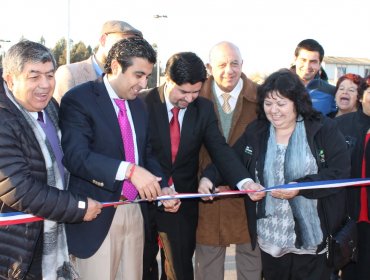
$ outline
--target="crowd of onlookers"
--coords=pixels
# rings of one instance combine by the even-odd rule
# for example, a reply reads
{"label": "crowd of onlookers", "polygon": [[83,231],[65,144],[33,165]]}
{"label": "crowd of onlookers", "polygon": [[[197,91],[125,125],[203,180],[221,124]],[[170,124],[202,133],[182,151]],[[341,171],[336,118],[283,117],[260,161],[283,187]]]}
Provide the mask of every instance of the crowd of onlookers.
{"label": "crowd of onlookers", "polygon": [[[315,39],[305,39],[297,44],[293,66],[275,71],[258,84],[242,73],[243,59],[239,48],[231,42],[221,42],[211,47],[206,65],[193,51],[173,54],[167,61],[163,85],[147,90],[147,82],[157,61],[154,49],[143,37],[142,32],[123,21],[108,21],[102,27],[97,52],[86,60],[56,68],[55,60],[49,49],[39,43],[23,40],[12,46],[5,55],[0,75],[0,217],[6,217],[17,212],[23,212],[42,217],[43,221],[0,226],[0,279],[169,279],[184,280],[223,279],[226,248],[235,243],[237,279],[370,279],[370,187],[303,189],[282,188],[267,192],[263,188],[296,183],[370,177],[370,144],[370,78],[348,73],[339,78],[335,86],[329,84],[323,67],[324,49]],[[336,271],[327,262],[327,238],[340,228],[348,215],[357,222],[358,238],[358,258]],[[180,193],[207,194],[201,198],[178,199],[175,195]],[[236,190],[247,191],[228,196],[212,196],[218,193]],[[158,272],[157,254],[161,254],[162,276]],[[103,202],[118,202],[115,206],[105,207]],[[161,195],[170,195],[169,199],[156,200]]]}

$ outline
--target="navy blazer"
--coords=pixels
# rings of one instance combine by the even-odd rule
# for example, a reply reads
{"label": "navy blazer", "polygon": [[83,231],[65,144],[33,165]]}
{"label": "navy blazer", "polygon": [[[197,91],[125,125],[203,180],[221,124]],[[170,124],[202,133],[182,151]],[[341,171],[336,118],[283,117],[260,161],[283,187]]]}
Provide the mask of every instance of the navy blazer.
{"label": "navy blazer", "polygon": [[[59,115],[62,134],[62,145],[64,152],[63,164],[71,173],[69,188],[74,193],[82,194],[101,202],[118,201],[121,193],[122,181],[115,181],[116,174],[121,161],[125,161],[124,149],[118,119],[112,103],[102,79],[84,83],[73,88],[62,98]],[[115,207],[106,207],[94,221],[77,224],[70,224],[66,226],[67,238],[70,253],[80,258],[88,258],[96,252],[104,240],[110,227],[115,211]],[[147,133],[148,119],[144,104],[140,99],[128,101],[135,129],[139,161],[139,165],[146,168],[157,176],[161,176],[161,169],[158,163],[152,155]],[[147,219],[147,203],[141,203],[144,221]]]}

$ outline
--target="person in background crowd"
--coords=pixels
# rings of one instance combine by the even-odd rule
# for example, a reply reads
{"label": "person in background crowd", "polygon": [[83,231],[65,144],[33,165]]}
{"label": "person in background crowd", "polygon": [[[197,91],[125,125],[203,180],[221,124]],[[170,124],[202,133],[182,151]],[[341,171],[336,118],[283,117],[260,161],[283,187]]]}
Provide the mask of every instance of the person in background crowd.
{"label": "person in background crowd", "polygon": [[[144,104],[137,96],[141,90],[147,86],[147,80],[151,73],[156,60],[156,53],[150,44],[142,38],[134,37],[121,40],[114,44],[109,52],[105,66],[105,75],[94,81],[87,82],[68,91],[62,99],[60,110],[60,122],[62,133],[62,146],[65,152],[64,161],[71,174],[71,190],[76,193],[87,194],[100,201],[108,202],[122,200],[134,201],[139,195],[142,199],[153,200],[162,193],[171,194],[166,182],[161,182],[163,188],[162,192],[159,185],[160,166],[152,154],[147,132],[148,120]],[[133,203],[114,207],[104,208],[100,216],[92,223],[69,224],[66,228],[70,253],[75,256],[83,279],[123,279],[142,280],[143,271],[144,226],[148,215],[146,203]],[[164,206],[173,207],[172,201],[165,201]]]}
{"label": "person in background crowd", "polygon": [[325,115],[327,115],[335,110],[335,103],[334,99],[335,93],[335,87],[327,83],[327,77],[325,72],[321,66],[324,56],[324,49],[316,40],[310,39],[305,39],[298,44],[295,50],[295,59],[294,64],[290,69],[297,74],[306,87],[310,96],[313,106],[313,108],[319,111]]}
{"label": "person in background crowd", "polygon": [[[168,184],[179,193],[193,193],[197,191],[198,185],[199,153],[203,143],[215,163],[219,168],[227,183],[231,186],[238,186],[243,189],[250,185],[256,185],[246,178],[246,171],[232,150],[227,144],[219,129],[213,103],[205,98],[199,96],[203,84],[207,78],[206,68],[203,62],[194,52],[181,52],[171,56],[167,62],[165,73],[165,83],[160,87],[148,90],[145,99],[149,113],[149,138],[152,144],[153,152],[158,158],[165,176],[170,179]],[[159,235],[164,250],[166,262],[164,269],[168,279],[189,280],[194,279],[192,258],[195,250],[195,241],[198,216],[198,199],[188,199],[181,202],[176,213],[164,212],[160,207],[157,212],[157,223]],[[212,183],[208,186],[212,189]]]}
{"label": "person in background crowd", "polygon": [[102,205],[96,201],[86,197],[86,195],[73,194],[67,190],[69,174],[61,162],[63,154],[60,145],[60,132],[58,124],[58,105],[52,98],[55,82],[54,75],[56,62],[50,51],[44,46],[35,42],[24,40],[10,47],[3,60],[3,71],[0,70],[0,111],[0,213],[7,215],[19,211],[46,218],[42,221],[0,226],[0,279],[71,279],[77,276],[69,260],[64,222],[72,222],[92,221],[101,211]]}
{"label": "person in background crowd", "polygon": [[[257,120],[248,125],[244,133],[233,147],[255,181],[265,187],[269,187],[297,182],[307,182],[348,178],[350,171],[350,157],[345,140],[333,120],[324,116],[312,108],[312,104],[308,94],[299,77],[288,69],[282,69],[270,75],[258,89],[257,97],[259,110]],[[344,189],[319,189],[301,190],[277,189],[267,193],[264,199],[257,199],[250,194],[250,200],[246,199],[248,222],[252,240],[252,245],[259,244],[261,250],[263,277],[267,280],[314,279],[329,279],[332,269],[326,265],[326,240],[328,233],[339,227],[345,219],[345,209],[338,209],[337,205],[344,205],[345,201]],[[211,166],[205,170],[204,177],[214,177],[215,168]],[[324,221],[323,207],[329,220],[328,227]]]}
{"label": "person in background crowd", "polygon": [[[202,280],[211,279],[224,279],[224,268],[226,249],[230,244],[236,244],[236,257],[237,279],[261,279],[261,260],[258,246],[252,250],[248,228],[244,197],[234,197],[222,198],[199,203],[199,216],[197,229],[195,257],[195,273],[196,279]],[[222,133],[227,140],[228,144],[233,145],[243,132],[246,125],[256,118],[257,103],[256,99],[257,85],[250,80],[242,71],[243,62],[239,47],[229,42],[220,42],[210,49],[208,71],[211,76],[206,80],[201,90],[200,95],[212,101],[218,118]],[[211,162],[210,156],[203,146],[200,155],[200,172]],[[200,184],[198,189],[199,193],[211,193],[207,184]],[[228,186],[217,186],[216,191],[227,191],[233,189]]]}
{"label": "person in background crowd", "polygon": [[89,58],[83,61],[61,66],[58,68],[55,74],[56,80],[56,84],[54,94],[54,98],[60,103],[61,99],[66,92],[73,87],[82,83],[95,80],[103,74],[108,53],[113,44],[122,39],[133,37],[143,37],[142,32],[133,27],[124,21],[112,20],[104,23],[100,35],[98,48],[95,54],[94,54]]}
{"label": "person in background crowd", "polygon": [[[370,138],[370,75],[364,79],[363,95],[358,96],[362,106],[355,112],[349,113],[336,118],[339,128],[345,136],[348,145],[351,151],[351,178],[370,178],[370,146],[368,141]],[[358,236],[358,258],[356,263],[352,262],[345,266],[342,270],[342,280],[359,280],[368,279],[370,275],[370,194],[370,186],[364,186],[359,188],[347,188],[350,216],[357,220]]]}
{"label": "person in background crowd", "polygon": [[338,79],[336,86],[335,103],[336,101],[337,111],[332,112],[327,116],[332,117],[337,117],[344,114],[357,111],[360,105],[360,97],[362,97],[363,91],[363,87],[364,79],[359,75],[350,73],[342,76]]}

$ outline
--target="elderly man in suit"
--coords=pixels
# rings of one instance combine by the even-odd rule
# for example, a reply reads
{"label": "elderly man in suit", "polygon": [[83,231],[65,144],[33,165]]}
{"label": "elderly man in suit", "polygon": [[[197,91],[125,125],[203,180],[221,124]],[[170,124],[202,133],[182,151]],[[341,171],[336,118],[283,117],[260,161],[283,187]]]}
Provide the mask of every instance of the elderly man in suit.
{"label": "elderly man in suit", "polygon": [[[236,256],[237,278],[241,280],[261,280],[261,258],[259,248],[252,250],[248,227],[244,195],[239,197],[235,196],[204,201],[199,203],[199,217],[197,231],[197,243],[195,252],[196,278],[204,280],[209,279],[224,279],[224,265],[227,245],[236,244]],[[256,118],[257,100],[257,85],[253,82],[242,72],[243,60],[239,48],[231,42],[220,42],[211,48],[207,68],[211,75],[203,86],[200,95],[213,101],[215,111],[220,123],[221,130],[229,145],[233,145],[242,134],[249,123]],[[201,171],[211,162],[211,158],[203,146],[200,156],[200,165]],[[201,193],[210,193],[209,186],[203,182],[197,190]],[[217,186],[216,191],[230,190],[230,186]]]}
{"label": "elderly man in suit", "polygon": [[89,58],[83,61],[61,66],[58,68],[55,74],[56,80],[56,84],[53,96],[59,103],[64,94],[70,89],[75,86],[88,81],[93,81],[102,75],[104,71],[104,67],[109,51],[113,44],[122,39],[133,37],[143,37],[142,32],[123,21],[112,20],[104,23],[100,34],[98,51]]}
{"label": "elderly man in suit", "polygon": [[[63,134],[62,145],[65,152],[64,163],[71,173],[71,190],[76,193],[89,195],[99,201],[135,200],[138,194],[144,199],[155,199],[161,192],[157,176],[161,174],[160,167],[152,155],[147,133],[148,121],[143,102],[136,98],[141,90],[146,87],[148,77],[151,73],[156,60],[155,52],[148,42],[141,38],[129,38],[117,42],[110,50],[105,67],[106,75],[94,81],[90,81],[72,89],[63,97],[60,110],[60,121]],[[144,222],[147,216],[147,203],[133,203],[115,207],[105,208],[95,222],[67,225],[67,232],[69,251],[76,256],[82,279],[126,279],[141,280],[143,271]],[[165,205],[172,207],[171,202],[167,201]],[[162,187],[168,186],[164,179]],[[168,193],[172,192],[167,187]]]}
{"label": "elderly man in suit", "polygon": [[[230,185],[242,188],[260,187],[250,180],[247,171],[227,144],[219,129],[218,123],[212,102],[198,95],[207,76],[205,66],[201,59],[193,52],[183,52],[173,55],[167,62],[165,71],[166,81],[161,87],[150,90],[147,94],[145,99],[149,112],[149,130],[153,151],[157,155],[164,173],[169,179],[169,183],[178,193],[197,193],[198,183],[197,175],[199,164],[199,154],[202,144],[204,144],[221,173]],[[193,279],[193,271],[192,258],[195,247],[195,237],[198,215],[198,199],[189,199],[183,201],[177,213],[170,213],[163,211],[159,208],[157,212],[157,221],[159,236],[163,246],[166,259],[165,271],[168,279],[187,280]]]}

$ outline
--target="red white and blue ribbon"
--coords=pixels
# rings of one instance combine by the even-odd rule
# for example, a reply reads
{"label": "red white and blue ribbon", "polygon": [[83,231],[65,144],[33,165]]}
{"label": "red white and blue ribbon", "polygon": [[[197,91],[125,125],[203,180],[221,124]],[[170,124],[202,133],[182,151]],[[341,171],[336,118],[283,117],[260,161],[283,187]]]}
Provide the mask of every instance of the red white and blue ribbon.
{"label": "red white and blue ribbon", "polygon": [[9,213],[1,213],[0,216],[0,226],[12,225],[26,223],[39,221],[43,220],[43,218],[31,215],[32,214],[26,214],[22,212],[11,212]]}
{"label": "red white and blue ribbon", "polygon": [[[298,190],[314,189],[335,188],[348,187],[361,186],[365,186],[370,185],[370,178],[359,178],[355,179],[333,180],[321,181],[297,183],[280,185],[267,188],[262,191],[272,191],[277,189]],[[217,193],[210,194],[192,193],[182,193],[174,195],[165,195],[157,197],[157,200],[184,199],[188,199],[207,197],[218,197],[234,195],[244,195],[250,193],[257,192],[252,190],[247,191],[228,191]],[[12,212],[10,213],[0,213],[0,226],[4,226],[25,223],[34,222],[43,220],[43,218],[20,212]],[[137,199],[139,200],[131,201],[104,202],[102,207],[108,207],[141,202],[146,201],[146,199]]]}

